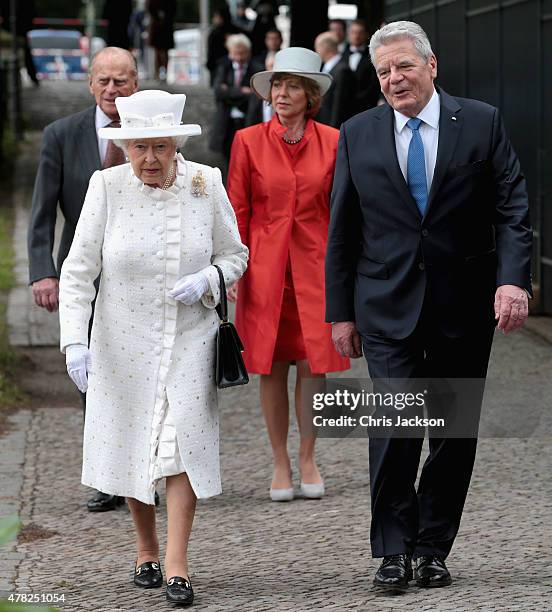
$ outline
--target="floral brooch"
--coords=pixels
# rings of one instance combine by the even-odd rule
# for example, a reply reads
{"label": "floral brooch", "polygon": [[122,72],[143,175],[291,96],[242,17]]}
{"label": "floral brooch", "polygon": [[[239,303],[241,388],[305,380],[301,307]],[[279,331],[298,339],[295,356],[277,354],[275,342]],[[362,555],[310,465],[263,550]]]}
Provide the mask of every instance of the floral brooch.
{"label": "floral brooch", "polygon": [[194,177],[192,178],[191,187],[191,192],[192,196],[197,197],[208,197],[208,194],[206,190],[206,183],[205,178],[201,170],[198,170]]}

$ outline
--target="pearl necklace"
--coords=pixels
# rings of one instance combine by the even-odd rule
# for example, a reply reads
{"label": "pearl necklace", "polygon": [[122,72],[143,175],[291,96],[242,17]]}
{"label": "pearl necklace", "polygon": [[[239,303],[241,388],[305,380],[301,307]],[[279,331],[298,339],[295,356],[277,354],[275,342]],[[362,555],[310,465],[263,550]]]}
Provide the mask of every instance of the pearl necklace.
{"label": "pearl necklace", "polygon": [[294,139],[290,138],[287,134],[287,132],[282,136],[282,140],[288,144],[293,145],[297,144],[301,141],[304,136],[304,129],[303,129],[298,137]]}

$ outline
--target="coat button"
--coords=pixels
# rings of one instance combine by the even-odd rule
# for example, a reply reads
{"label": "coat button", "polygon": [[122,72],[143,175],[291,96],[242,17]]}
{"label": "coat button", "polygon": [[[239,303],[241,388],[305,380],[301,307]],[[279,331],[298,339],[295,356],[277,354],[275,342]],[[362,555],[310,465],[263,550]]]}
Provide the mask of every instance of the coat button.
{"label": "coat button", "polygon": [[158,202],[156,206],[157,209],[159,210],[163,210],[165,205],[161,202]]}
{"label": "coat button", "polygon": [[427,229],[423,229],[421,233],[422,233],[422,236],[427,237],[429,233]]}
{"label": "coat button", "polygon": [[158,251],[157,254],[158,259],[162,260],[163,258],[164,260],[164,255],[163,251]]}
{"label": "coat button", "polygon": [[163,233],[163,227],[159,226],[156,229],[157,234],[159,234],[159,235]]}
{"label": "coat button", "polygon": [[160,355],[162,350],[161,347],[157,346],[154,349],[155,356],[156,355]]}
{"label": "coat button", "polygon": [[160,298],[156,298],[154,301],[155,306],[159,307],[162,306],[163,302]]}
{"label": "coat button", "polygon": [[162,283],[164,279],[163,275],[159,274],[155,276],[155,279],[157,283]]}
{"label": "coat button", "polygon": [[423,271],[425,268],[425,264],[422,262],[421,261],[418,265],[419,269]]}
{"label": "coat button", "polygon": [[153,325],[153,329],[156,331],[160,331],[164,328],[163,327],[161,323],[156,323]]}

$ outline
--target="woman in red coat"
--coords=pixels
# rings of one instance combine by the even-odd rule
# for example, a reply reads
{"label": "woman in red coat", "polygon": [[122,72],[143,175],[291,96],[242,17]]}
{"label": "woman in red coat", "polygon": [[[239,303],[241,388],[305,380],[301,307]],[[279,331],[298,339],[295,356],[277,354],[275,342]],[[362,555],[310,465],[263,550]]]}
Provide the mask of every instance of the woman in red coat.
{"label": "woman in red coat", "polygon": [[250,248],[249,268],[238,286],[229,292],[230,299],[237,299],[236,324],[245,347],[244,358],[249,372],[261,374],[261,402],[273,451],[274,471],[270,492],[272,501],[286,501],[293,498],[293,484],[287,446],[289,415],[287,381],[290,364],[295,363],[297,368],[295,403],[301,437],[299,459],[302,495],[319,499],[324,493],[324,485],[314,458],[315,439],[311,429],[302,426],[300,415],[302,382],[307,378],[324,378],[325,373],[349,369],[349,362],[335,351],[331,338],[331,326],[325,322],[324,265],[329,217],[329,205],[339,132],[335,129],[313,121],[321,101],[331,82],[331,77],[320,72],[321,57],[308,49],[289,48],[276,53],[274,70],[257,73],[251,78],[251,86],[258,95],[272,104],[275,114],[270,122],[256,125],[237,132],[233,143],[228,176],[228,193],[235,210],[242,241]]}

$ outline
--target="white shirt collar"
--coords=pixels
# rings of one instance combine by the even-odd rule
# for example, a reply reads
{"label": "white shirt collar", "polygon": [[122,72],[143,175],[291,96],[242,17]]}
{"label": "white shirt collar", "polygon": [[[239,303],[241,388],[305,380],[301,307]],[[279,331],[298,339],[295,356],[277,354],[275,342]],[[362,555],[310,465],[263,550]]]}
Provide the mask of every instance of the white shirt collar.
{"label": "white shirt collar", "polygon": [[[440,116],[440,98],[435,88],[432,96],[427,104],[417,116],[420,119],[426,124],[435,129],[438,129]],[[395,126],[398,133],[401,133],[410,118],[395,110],[394,109],[395,122]]]}
{"label": "white shirt collar", "polygon": [[97,130],[103,127],[107,127],[113,120],[104,113],[101,108],[97,105],[96,107],[95,120],[96,131]]}
{"label": "white shirt collar", "polygon": [[341,55],[338,53],[331,58],[326,62],[324,64],[322,70],[322,72],[326,73],[330,73],[331,70],[338,64],[341,59]]}

